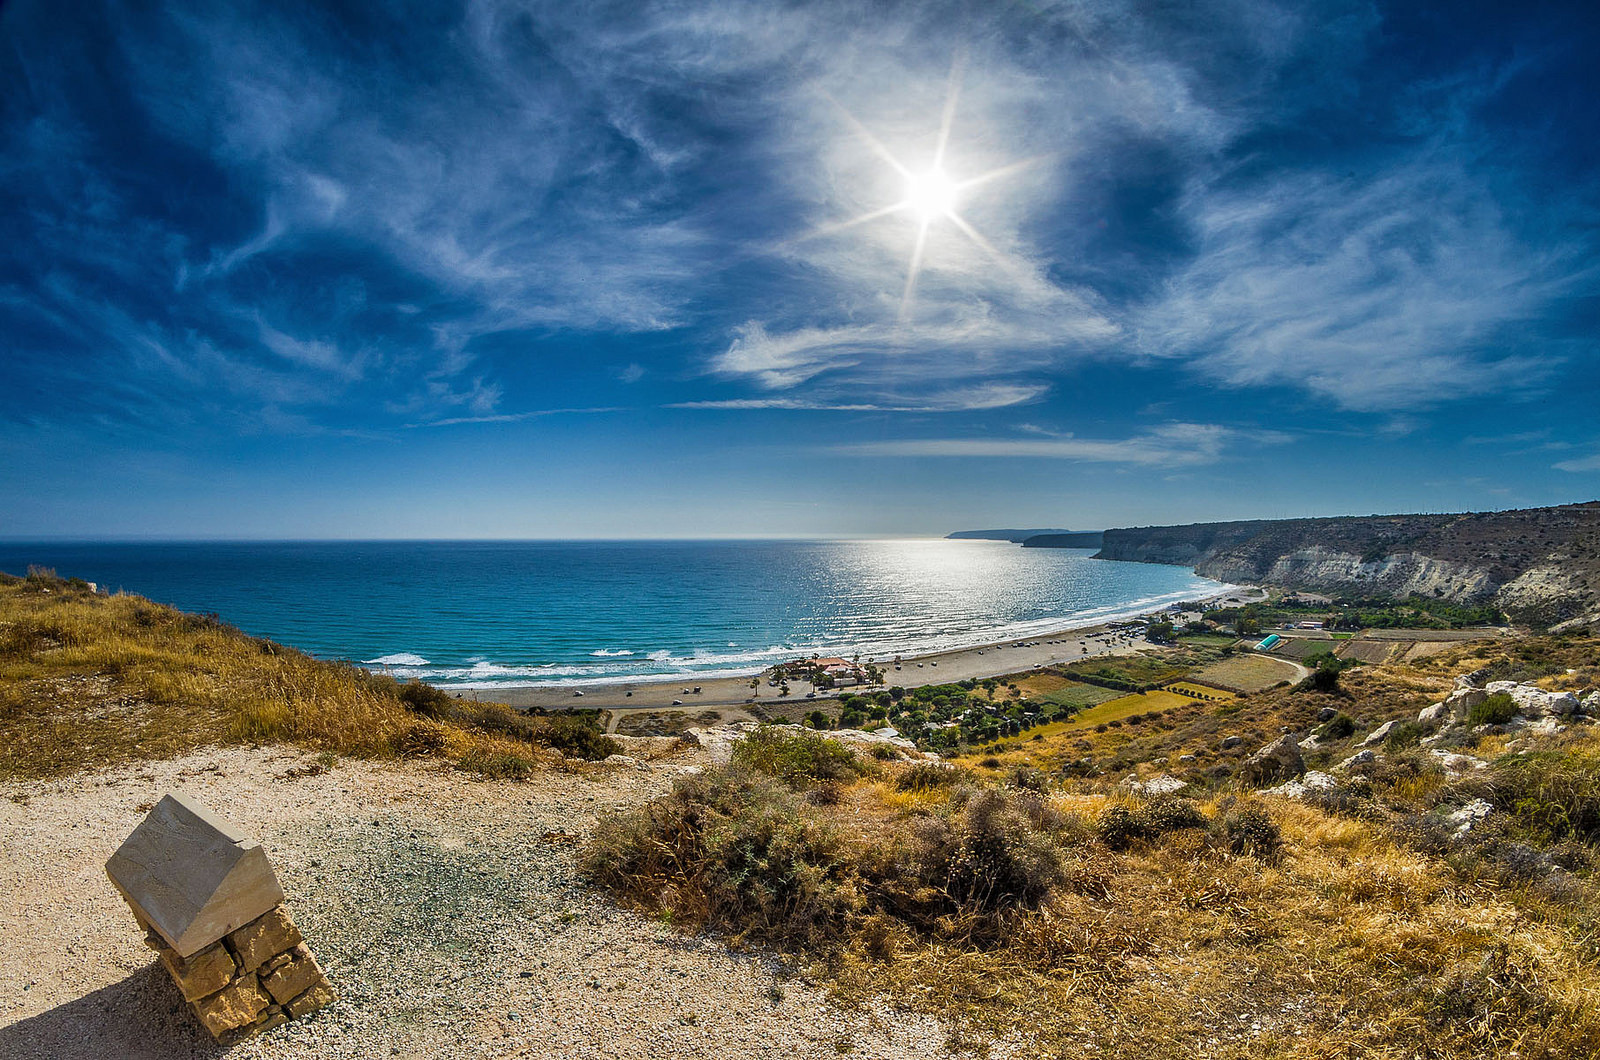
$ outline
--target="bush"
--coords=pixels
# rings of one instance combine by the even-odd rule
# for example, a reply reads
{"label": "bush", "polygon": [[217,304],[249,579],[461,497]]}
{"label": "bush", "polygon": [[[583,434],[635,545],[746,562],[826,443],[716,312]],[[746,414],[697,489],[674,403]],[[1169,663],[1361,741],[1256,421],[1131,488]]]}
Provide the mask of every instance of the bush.
{"label": "bush", "polygon": [[1429,730],[1423,724],[1413,721],[1406,721],[1395,725],[1384,739],[1384,749],[1392,754],[1417,745]]}
{"label": "bush", "polygon": [[1356,731],[1356,724],[1350,716],[1341,712],[1337,714],[1320,728],[1317,733],[1321,737],[1340,739],[1347,738]]}
{"label": "bush", "polygon": [[1499,808],[1511,814],[1529,835],[1542,841],[1553,842],[1570,836],[1591,842],[1600,839],[1600,754],[1550,751],[1534,751],[1505,756],[1492,765],[1490,779],[1491,801]]}
{"label": "bush", "polygon": [[400,733],[395,740],[395,750],[402,758],[421,758],[441,753],[446,748],[448,728],[433,721],[418,721]]}
{"label": "bush", "polygon": [[570,758],[598,761],[621,752],[621,746],[614,740],[600,731],[597,717],[586,715],[559,714],[539,719],[532,727],[529,734],[533,740]]}
{"label": "bush", "polygon": [[860,903],[860,889],[835,833],[804,814],[798,797],[788,788],[750,770],[734,767],[678,779],[672,793],[631,812],[602,817],[579,862],[585,876],[642,906],[661,909],[688,921],[776,945],[809,946],[838,936]]}
{"label": "bush", "polygon": [[898,791],[924,792],[957,785],[972,778],[971,771],[940,762],[918,761],[901,770],[894,778],[894,786]]}
{"label": "bush", "polygon": [[1210,822],[1194,804],[1185,800],[1173,798],[1163,798],[1131,810],[1121,806],[1113,806],[1102,815],[1096,829],[1097,837],[1107,846],[1115,850],[1124,850],[1135,841],[1152,839],[1166,833],[1183,829],[1207,827]]}
{"label": "bush", "polygon": [[455,713],[456,702],[452,696],[440,689],[417,679],[414,679],[399,685],[396,694],[403,704],[409,709],[423,716],[437,720],[448,719]]}
{"label": "bush", "polygon": [[1220,834],[1227,848],[1236,855],[1251,855],[1268,861],[1277,858],[1281,849],[1281,829],[1265,810],[1253,804],[1248,804],[1225,813],[1220,822]]}
{"label": "bush", "polygon": [[947,816],[924,818],[916,824],[907,858],[914,888],[910,894],[901,891],[888,897],[904,916],[920,926],[982,945],[996,942],[1008,932],[1015,912],[1037,908],[1066,877],[1062,852],[1049,833],[1059,817],[1035,796],[993,789],[967,790],[951,800],[952,811]]}
{"label": "bush", "polygon": [[520,780],[525,779],[535,771],[537,764],[532,759],[513,751],[498,751],[476,748],[466,754],[460,761],[461,769],[480,773],[489,778]]}
{"label": "bush", "polygon": [[1491,695],[1481,703],[1469,709],[1467,720],[1471,726],[1506,724],[1517,714],[1516,704],[1508,693],[1501,692]]}
{"label": "bush", "polygon": [[764,726],[752,732],[734,745],[732,760],[734,764],[783,781],[793,788],[803,788],[827,781],[835,781],[856,776],[861,771],[855,755],[839,741],[819,735],[813,731]]}

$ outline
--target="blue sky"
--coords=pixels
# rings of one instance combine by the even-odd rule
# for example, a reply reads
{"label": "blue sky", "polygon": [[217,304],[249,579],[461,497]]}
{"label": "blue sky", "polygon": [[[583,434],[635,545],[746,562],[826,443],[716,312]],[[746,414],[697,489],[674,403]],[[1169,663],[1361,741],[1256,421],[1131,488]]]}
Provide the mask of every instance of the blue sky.
{"label": "blue sky", "polygon": [[[0,535],[107,537],[605,537],[924,534],[974,526],[1109,526],[1229,518],[1519,507],[1600,497],[1600,107],[1600,16],[1593,4],[1133,3],[530,3],[122,5],[14,0],[0,5]],[[935,167],[946,180],[936,202],[916,198]]]}

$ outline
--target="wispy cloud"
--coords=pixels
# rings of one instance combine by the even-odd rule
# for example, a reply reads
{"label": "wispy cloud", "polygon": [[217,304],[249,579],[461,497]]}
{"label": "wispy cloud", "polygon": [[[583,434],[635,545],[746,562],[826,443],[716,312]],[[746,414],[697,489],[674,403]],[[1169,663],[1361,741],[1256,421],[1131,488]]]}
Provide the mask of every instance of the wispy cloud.
{"label": "wispy cloud", "polygon": [[830,447],[829,452],[848,456],[911,458],[1035,458],[1077,462],[1176,467],[1215,463],[1229,447],[1244,441],[1273,440],[1259,435],[1213,424],[1171,423],[1126,439],[1094,439],[1063,435],[1051,438],[922,438],[853,443]]}
{"label": "wispy cloud", "polygon": [[1559,462],[1553,465],[1555,469],[1563,471],[1576,473],[1581,472],[1600,471],[1600,452],[1592,455]]}

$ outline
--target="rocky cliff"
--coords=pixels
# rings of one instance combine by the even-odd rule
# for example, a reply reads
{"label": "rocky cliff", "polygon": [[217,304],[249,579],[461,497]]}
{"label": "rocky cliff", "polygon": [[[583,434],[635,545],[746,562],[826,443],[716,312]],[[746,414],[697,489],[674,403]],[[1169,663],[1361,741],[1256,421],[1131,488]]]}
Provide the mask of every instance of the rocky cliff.
{"label": "rocky cliff", "polygon": [[1600,622],[1600,501],[1546,508],[1446,515],[1405,515],[1217,523],[1106,530],[1098,558],[1187,565],[1206,577],[1233,582],[1264,582],[1286,586],[1398,596],[1422,595],[1469,603],[1494,603],[1518,620],[1552,625]]}

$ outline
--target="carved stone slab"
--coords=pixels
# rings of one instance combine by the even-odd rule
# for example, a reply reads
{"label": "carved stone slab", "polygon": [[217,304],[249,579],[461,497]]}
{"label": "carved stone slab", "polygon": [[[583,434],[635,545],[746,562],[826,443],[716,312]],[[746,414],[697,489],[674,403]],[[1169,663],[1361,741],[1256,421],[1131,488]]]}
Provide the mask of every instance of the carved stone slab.
{"label": "carved stone slab", "polygon": [[163,798],[107,862],[106,872],[142,922],[160,936],[179,957],[189,957],[281,904],[285,897],[262,846],[229,823],[186,796],[171,793]]}

